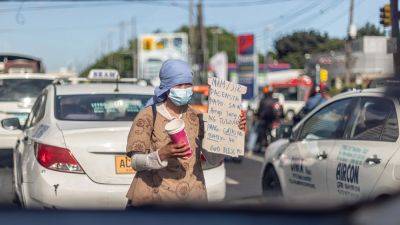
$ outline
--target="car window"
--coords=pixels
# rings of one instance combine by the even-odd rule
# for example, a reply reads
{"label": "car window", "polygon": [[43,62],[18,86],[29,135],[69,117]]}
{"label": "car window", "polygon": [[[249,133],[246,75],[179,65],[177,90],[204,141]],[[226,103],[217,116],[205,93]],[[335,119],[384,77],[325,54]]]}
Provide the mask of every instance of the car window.
{"label": "car window", "polygon": [[137,114],[145,105],[148,100],[152,96],[137,94],[84,94],[82,95],[60,95],[56,97],[55,110],[55,117],[60,120],[81,121],[132,121]]}
{"label": "car window", "polygon": [[32,120],[36,117],[36,113],[37,114],[41,104],[42,98],[40,95],[36,100],[27,119],[27,121],[25,125],[25,128],[28,128],[34,125],[31,123],[34,121]]}
{"label": "car window", "polygon": [[45,112],[45,106],[47,97],[47,93],[44,94],[40,96],[41,99],[40,104],[37,110],[37,113],[34,114],[33,117],[32,121],[31,126],[33,126],[43,119]]}
{"label": "car window", "polygon": [[360,103],[360,107],[358,112],[356,116],[356,122],[353,127],[351,132],[350,139],[357,140],[384,141],[396,141],[398,136],[398,125],[396,111],[393,102],[389,99],[373,97],[369,97],[367,98],[362,98]]}
{"label": "car window", "polygon": [[352,98],[347,98],[349,99],[340,100],[330,104],[326,106],[317,112],[308,119],[304,124],[299,138],[300,140],[305,139],[313,140],[314,139],[335,139],[342,138],[344,134],[346,123],[350,117],[352,113],[349,113],[349,106],[352,102]]}
{"label": "car window", "polygon": [[385,125],[381,138],[382,141],[393,142],[397,141],[399,134],[398,120],[396,111],[393,111],[390,115],[385,124]]}
{"label": "car window", "polygon": [[41,92],[45,87],[53,82],[52,80],[42,79],[0,79],[0,101],[22,101],[27,98],[36,98]]}

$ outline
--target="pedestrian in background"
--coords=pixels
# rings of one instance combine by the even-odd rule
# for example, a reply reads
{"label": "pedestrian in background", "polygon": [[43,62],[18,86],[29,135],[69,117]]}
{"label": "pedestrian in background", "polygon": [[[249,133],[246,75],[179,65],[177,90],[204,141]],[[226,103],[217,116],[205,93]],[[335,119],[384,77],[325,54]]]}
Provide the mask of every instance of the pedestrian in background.
{"label": "pedestrian in background", "polygon": [[274,108],[274,106],[278,101],[273,99],[273,88],[269,86],[265,86],[263,89],[263,96],[259,103],[258,111],[256,115],[258,119],[254,123],[250,132],[247,144],[247,149],[249,150],[250,156],[254,151],[258,152],[262,150],[262,148],[266,146],[266,142],[267,134],[271,131],[272,123],[281,116]]}
{"label": "pedestrian in background", "polygon": [[[127,194],[128,206],[136,206],[145,204],[167,202],[198,202],[207,200],[206,190],[200,157],[201,151],[209,163],[216,164],[222,161],[224,156],[207,152],[201,149],[201,144],[204,128],[200,113],[196,111],[189,105],[192,95],[193,76],[190,67],[186,62],[179,60],[167,60],[162,66],[159,74],[161,85],[156,88],[153,98],[148,101],[145,108],[140,111],[134,120],[127,140],[127,155],[132,158],[132,168],[137,171]],[[174,119],[184,120],[186,133],[189,141],[189,146],[183,143],[173,144],[165,129],[165,124]],[[245,116],[242,112],[239,128],[245,131]],[[189,148],[194,152],[190,158],[184,158]]]}
{"label": "pedestrian in background", "polygon": [[307,114],[310,112],[319,105],[323,103],[330,98],[330,96],[328,92],[328,87],[323,82],[316,87],[314,95],[311,96],[306,103],[304,107],[304,113]]}

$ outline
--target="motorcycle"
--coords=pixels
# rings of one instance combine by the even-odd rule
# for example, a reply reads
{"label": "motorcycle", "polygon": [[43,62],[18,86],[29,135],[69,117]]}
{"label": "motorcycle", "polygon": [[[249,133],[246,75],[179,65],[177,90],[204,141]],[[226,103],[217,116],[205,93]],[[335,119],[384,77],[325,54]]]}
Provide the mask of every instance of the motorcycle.
{"label": "motorcycle", "polygon": [[270,144],[278,139],[278,130],[281,125],[281,121],[283,116],[283,107],[278,103],[280,102],[275,102],[273,106],[273,114],[275,119],[269,125],[265,125],[265,121],[259,121],[255,122],[249,136],[249,140],[248,149],[259,153],[263,153]]}

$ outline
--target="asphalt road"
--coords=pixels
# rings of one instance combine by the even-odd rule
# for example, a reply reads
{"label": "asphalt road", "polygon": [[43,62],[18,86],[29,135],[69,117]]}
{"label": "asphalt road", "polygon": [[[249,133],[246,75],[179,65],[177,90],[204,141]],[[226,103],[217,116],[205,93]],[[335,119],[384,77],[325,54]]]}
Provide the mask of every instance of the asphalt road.
{"label": "asphalt road", "polygon": [[[226,162],[227,186],[226,200],[237,200],[243,198],[257,196],[261,196],[261,184],[260,175],[262,164],[262,156],[253,155],[255,156],[243,158],[241,163],[230,162],[232,161]],[[13,197],[14,195],[12,185],[12,169],[7,167],[6,168],[2,167],[0,170],[0,204],[4,204],[18,207],[13,201]]]}
{"label": "asphalt road", "polygon": [[16,206],[13,202],[14,192],[13,193],[12,182],[12,169],[8,167],[4,167],[0,168],[0,204],[11,205],[9,204]]}
{"label": "asphalt road", "polygon": [[263,157],[256,155],[249,157],[244,157],[241,163],[229,162],[226,163],[226,173],[227,187],[226,200],[236,200],[248,197],[261,196],[262,191],[261,188],[261,173]]}

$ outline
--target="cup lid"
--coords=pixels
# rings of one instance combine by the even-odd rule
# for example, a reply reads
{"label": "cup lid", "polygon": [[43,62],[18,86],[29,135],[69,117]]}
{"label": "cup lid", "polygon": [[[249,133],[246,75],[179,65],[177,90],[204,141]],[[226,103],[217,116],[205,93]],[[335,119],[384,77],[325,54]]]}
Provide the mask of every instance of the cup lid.
{"label": "cup lid", "polygon": [[181,130],[185,127],[185,124],[183,120],[181,119],[174,119],[172,120],[165,125],[165,129],[167,132],[168,133],[173,133],[177,132]]}

